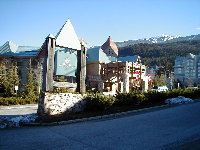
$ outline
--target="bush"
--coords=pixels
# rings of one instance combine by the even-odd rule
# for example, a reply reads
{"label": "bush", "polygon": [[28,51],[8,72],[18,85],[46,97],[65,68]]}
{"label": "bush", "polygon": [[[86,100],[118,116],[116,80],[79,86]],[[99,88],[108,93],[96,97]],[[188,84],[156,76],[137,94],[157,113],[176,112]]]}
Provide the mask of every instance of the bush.
{"label": "bush", "polygon": [[147,100],[146,96],[142,93],[138,92],[137,92],[133,91],[135,92],[125,93],[118,93],[116,96],[117,101],[116,102],[115,104],[120,106],[123,105],[138,105],[143,102]]}
{"label": "bush", "polygon": [[167,97],[167,96],[166,92],[162,92],[152,91],[147,92],[149,93],[145,93],[145,96],[149,104],[150,103],[160,103],[164,102],[164,101]]}
{"label": "bush", "polygon": [[114,97],[110,96],[106,96],[101,93],[98,93],[94,94],[89,94],[86,99],[87,100],[86,105],[86,106],[85,110],[88,111],[97,111],[109,109],[114,103],[116,99]]}
{"label": "bush", "polygon": [[9,97],[3,98],[5,97],[0,97],[0,105],[8,105],[6,106],[11,105],[20,105],[18,104],[22,105],[27,104],[37,103],[37,100],[27,99],[19,97]]}
{"label": "bush", "polygon": [[54,87],[53,89],[53,93],[68,93],[69,91],[70,90],[64,87],[61,87],[57,88],[59,87]]}
{"label": "bush", "polygon": [[99,111],[108,109],[115,105],[116,106],[132,106],[150,104],[160,104],[164,103],[167,98],[172,98],[180,96],[184,96],[189,98],[200,97],[200,89],[174,89],[164,92],[148,91],[150,92],[146,93],[136,92],[136,91],[128,93],[117,93],[115,97],[111,96],[106,96],[101,93],[88,93],[88,95],[86,99],[87,100],[86,107],[86,111]]}

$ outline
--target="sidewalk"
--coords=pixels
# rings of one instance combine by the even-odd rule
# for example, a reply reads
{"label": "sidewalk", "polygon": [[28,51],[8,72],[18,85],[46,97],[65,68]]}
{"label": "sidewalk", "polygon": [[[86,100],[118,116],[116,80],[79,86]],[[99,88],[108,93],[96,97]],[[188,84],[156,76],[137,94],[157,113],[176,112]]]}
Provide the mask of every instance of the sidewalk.
{"label": "sidewalk", "polygon": [[38,104],[28,104],[26,105],[20,105],[4,106],[0,106],[0,117],[2,116],[6,117],[4,116],[12,116],[25,115],[30,114],[37,113]]}

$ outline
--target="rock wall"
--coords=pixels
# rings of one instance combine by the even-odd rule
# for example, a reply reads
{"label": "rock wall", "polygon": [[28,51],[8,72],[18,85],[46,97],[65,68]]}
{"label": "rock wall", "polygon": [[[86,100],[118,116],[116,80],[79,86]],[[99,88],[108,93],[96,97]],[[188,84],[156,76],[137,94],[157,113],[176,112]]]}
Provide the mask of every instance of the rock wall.
{"label": "rock wall", "polygon": [[85,106],[86,100],[84,99],[86,95],[68,93],[42,93],[39,99],[38,108],[38,113],[40,116],[49,115],[53,115],[68,114],[70,113],[83,111],[83,110]]}

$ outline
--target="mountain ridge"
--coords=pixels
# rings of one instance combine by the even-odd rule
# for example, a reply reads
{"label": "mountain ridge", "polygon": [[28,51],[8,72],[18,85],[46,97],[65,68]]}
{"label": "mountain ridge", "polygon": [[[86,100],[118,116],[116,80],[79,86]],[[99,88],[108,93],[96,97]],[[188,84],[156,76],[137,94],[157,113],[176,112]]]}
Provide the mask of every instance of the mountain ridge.
{"label": "mountain ridge", "polygon": [[158,43],[169,43],[183,41],[198,40],[200,40],[200,34],[195,35],[191,35],[183,37],[179,36],[175,36],[163,34],[155,37],[154,37],[139,39],[135,40],[131,40],[120,42],[115,42],[116,44],[119,48],[122,47],[131,46],[135,44],[144,43],[151,44],[156,43],[160,44]]}

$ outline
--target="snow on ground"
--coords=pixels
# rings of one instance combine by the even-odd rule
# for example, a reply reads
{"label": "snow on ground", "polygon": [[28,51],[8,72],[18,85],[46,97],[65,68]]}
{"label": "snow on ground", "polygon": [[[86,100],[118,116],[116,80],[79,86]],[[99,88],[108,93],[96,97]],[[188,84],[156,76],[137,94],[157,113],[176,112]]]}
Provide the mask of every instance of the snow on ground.
{"label": "snow on ground", "polygon": [[26,115],[22,115],[11,117],[0,117],[0,128],[7,128],[16,127],[20,127],[20,124],[23,123],[27,123],[34,122],[37,117],[38,117],[37,114],[28,114]]}
{"label": "snow on ground", "polygon": [[185,98],[184,96],[179,96],[175,98],[166,99],[165,102],[165,103],[170,104],[180,104],[193,102],[193,100],[189,98]]}

